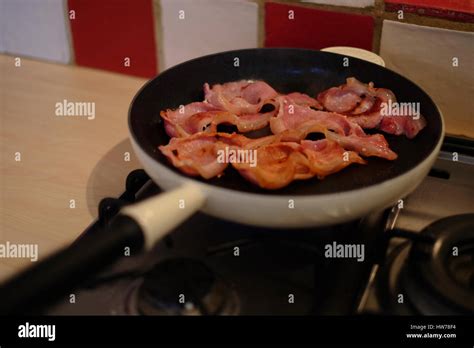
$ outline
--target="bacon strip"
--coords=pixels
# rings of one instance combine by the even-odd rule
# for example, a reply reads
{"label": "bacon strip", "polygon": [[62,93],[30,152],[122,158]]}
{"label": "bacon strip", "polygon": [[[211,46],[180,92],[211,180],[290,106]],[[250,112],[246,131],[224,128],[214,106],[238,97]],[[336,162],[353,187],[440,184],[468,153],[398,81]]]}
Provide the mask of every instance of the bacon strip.
{"label": "bacon strip", "polygon": [[[280,105],[278,115],[270,120],[270,126],[273,133],[278,134],[288,130],[304,130],[317,128],[321,128],[327,137],[337,142],[346,149],[355,151],[364,156],[375,156],[391,160],[397,159],[397,155],[390,149],[388,144],[383,135],[378,134],[374,135],[367,135],[360,126],[350,121],[348,117],[340,114],[313,110],[309,108],[292,104],[286,97],[279,97],[279,103]],[[301,132],[304,136],[308,135]]]}
{"label": "bacon strip", "polygon": [[409,116],[397,116],[383,117],[383,118],[378,128],[383,131],[387,133],[396,135],[400,135],[404,134],[407,138],[411,139],[415,137],[426,125],[426,119],[420,115],[420,118],[416,120]]}
{"label": "bacon strip", "polygon": [[[230,163],[244,178],[265,189],[280,189],[295,180],[303,180],[315,177],[321,179],[354,163],[365,164],[363,157],[374,156],[394,161],[397,157],[382,134],[368,135],[362,128],[377,128],[388,133],[412,138],[427,125],[423,116],[418,120],[405,116],[390,116],[382,114],[382,104],[397,102],[394,93],[387,89],[374,87],[373,83],[365,84],[354,78],[347,78],[346,84],[321,92],[316,99],[299,92],[281,95],[263,81],[240,81],[214,85],[204,84],[205,101],[188,104],[175,110],[161,111],[167,133],[172,137],[168,145],[158,147],[175,167],[187,175],[198,176],[208,179],[221,176],[230,164],[220,159],[221,151],[236,150],[256,151],[256,164],[237,161]],[[261,129],[269,124],[273,135],[252,140],[240,134],[218,133],[216,127],[220,124],[234,124],[240,133]],[[315,141],[306,139],[310,133],[324,133],[324,139]],[[262,112],[265,104],[270,104],[274,107],[272,111]]]}
{"label": "bacon strip", "polygon": [[258,113],[264,104],[269,100],[277,96],[278,94],[273,88],[263,81],[240,81],[221,84],[216,84],[210,87],[208,83],[204,84],[205,101],[219,109],[228,111],[237,115],[248,114],[254,114]]}
{"label": "bacon strip", "polygon": [[287,94],[286,97],[293,103],[297,105],[304,106],[308,106],[314,108],[316,108],[322,110],[323,108],[319,101],[313,98],[312,98],[306,94],[301,93],[297,92],[292,92],[294,93]]}
{"label": "bacon strip", "polygon": [[228,165],[228,163],[219,163],[217,160],[219,150],[223,150],[227,147],[235,149],[245,149],[249,150],[258,148],[275,142],[279,140],[274,135],[256,139],[251,139],[239,134],[234,133],[230,134],[226,133],[212,133],[200,132],[187,137],[172,138],[168,144],[158,148],[170,161],[174,166],[187,175],[196,176],[201,176],[206,179],[221,175]]}
{"label": "bacon strip", "polygon": [[352,110],[360,103],[361,99],[359,96],[352,91],[345,90],[339,87],[333,87],[320,93],[317,98],[319,102],[323,105],[325,109],[334,112],[341,113],[348,112]]}
{"label": "bacon strip", "polygon": [[274,136],[275,142],[257,148],[257,166],[252,167],[249,163],[232,163],[232,166],[237,169],[242,176],[251,182],[265,189],[278,189],[286,186],[294,180],[304,180],[316,176],[320,179],[339,171],[354,163],[367,164],[357,153],[350,151],[346,151],[336,142],[328,139],[324,139],[316,141],[304,140],[300,144],[293,142],[281,142],[278,136]]}
{"label": "bacon strip", "polygon": [[311,171],[321,179],[327,176],[343,169],[353,163],[366,164],[366,161],[359,156],[356,152],[350,151],[346,151],[336,142],[329,139],[324,139],[316,141],[305,140],[301,141],[301,146],[309,161]]}
{"label": "bacon strip", "polygon": [[359,124],[361,127],[366,129],[377,128],[387,133],[397,135],[405,135],[409,138],[414,138],[426,125],[426,121],[422,115],[416,119],[410,116],[400,116],[382,115],[381,111],[383,103],[396,102],[396,98],[394,94],[391,90],[383,88],[375,88],[372,82],[365,84],[352,77],[346,79],[346,84],[337,87],[333,87],[318,94],[317,98],[326,110],[338,112],[348,116],[352,122]]}
{"label": "bacon strip", "polygon": [[[179,110],[168,110],[160,114],[165,121],[165,130],[170,137],[185,137],[202,131],[211,132],[216,132],[218,124],[226,124],[235,125],[239,132],[243,133],[263,128],[267,126],[270,119],[273,115],[275,111],[273,110],[267,113],[246,114],[239,116],[224,110],[215,110],[213,106],[209,106],[210,111],[204,111],[195,113],[184,111],[185,117],[173,117]],[[190,109],[196,109],[191,104]],[[184,106],[182,109],[186,110],[188,106]],[[199,103],[203,105],[208,103]]]}
{"label": "bacon strip", "polygon": [[160,116],[164,119],[165,123],[165,129],[167,133],[170,137],[177,137],[186,136],[190,134],[186,129],[185,124],[190,117],[196,114],[212,111],[218,110],[219,109],[210,104],[202,102],[194,102],[174,110],[169,109],[160,112]]}
{"label": "bacon strip", "polygon": [[[202,131],[215,132],[218,124],[228,124],[235,125],[239,132],[246,132],[260,129],[267,126],[270,118],[277,110],[273,110],[265,113],[260,113],[263,106],[268,103],[273,103],[272,98],[276,96],[277,92],[267,84],[261,81],[252,82],[246,81],[240,81],[238,82],[232,82],[221,85],[215,85],[211,88],[207,83],[204,85],[205,97],[205,101],[191,103],[174,110],[166,110],[159,113],[165,122],[165,130],[170,137],[185,137]],[[313,104],[319,102],[308,96],[305,102]],[[303,99],[305,95],[301,95],[299,99]]]}
{"label": "bacon strip", "polygon": [[192,136],[181,138],[172,138],[168,145],[159,147],[160,151],[170,160],[173,165],[185,174],[193,176],[201,176],[206,179],[221,175],[228,165],[228,163],[218,163],[217,158],[218,151],[222,144],[216,134],[198,133]]}
{"label": "bacon strip", "polygon": [[201,176],[206,179],[222,175],[229,163],[218,161],[218,151],[226,148],[256,151],[256,167],[249,163],[232,163],[242,176],[253,183],[265,189],[276,189],[284,187],[294,180],[303,180],[316,176],[321,179],[328,175],[341,170],[353,163],[365,164],[366,163],[357,153],[345,150],[334,141],[326,139],[316,141],[304,140],[300,143],[284,140],[290,136],[288,132],[277,135],[273,135],[257,139],[250,139],[238,134],[216,133],[199,133],[183,138],[173,138],[167,146],[160,146],[160,150],[171,162],[174,166],[186,174],[194,176]]}
{"label": "bacon strip", "polygon": [[265,189],[277,189],[286,186],[294,180],[299,180],[311,178],[315,174],[310,171],[310,165],[308,159],[300,150],[300,145],[295,143],[284,143],[283,142],[263,146],[257,149],[257,166],[253,167],[248,163],[232,163],[233,167],[237,169],[241,175],[251,182]]}

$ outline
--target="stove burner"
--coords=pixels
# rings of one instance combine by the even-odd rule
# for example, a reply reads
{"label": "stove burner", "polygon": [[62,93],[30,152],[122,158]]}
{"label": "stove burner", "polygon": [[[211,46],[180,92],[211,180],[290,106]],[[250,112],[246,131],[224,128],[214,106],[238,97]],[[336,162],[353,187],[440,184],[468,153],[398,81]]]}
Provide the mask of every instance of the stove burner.
{"label": "stove burner", "polygon": [[198,260],[187,258],[175,258],[165,260],[159,263],[145,275],[143,280],[136,292],[134,301],[137,312],[143,315],[234,315],[239,313],[239,302],[236,292],[207,266]]}
{"label": "stove burner", "polygon": [[[411,251],[409,247],[410,243],[405,243],[397,247],[390,256],[388,264],[382,271],[380,281],[382,292],[380,293],[382,300],[388,309],[399,314],[419,313],[430,315],[449,315],[474,313],[474,214],[463,214],[442,219],[435,222],[424,229],[420,234],[428,238],[419,238],[411,243]],[[405,294],[405,305],[400,305],[397,300],[399,294]]]}

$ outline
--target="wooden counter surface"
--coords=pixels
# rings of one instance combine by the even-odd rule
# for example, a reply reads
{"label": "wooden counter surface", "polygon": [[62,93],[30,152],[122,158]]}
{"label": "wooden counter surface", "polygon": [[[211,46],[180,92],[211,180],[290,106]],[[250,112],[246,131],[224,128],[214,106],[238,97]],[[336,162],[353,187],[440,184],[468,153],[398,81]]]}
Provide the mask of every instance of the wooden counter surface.
{"label": "wooden counter surface", "polygon": [[[74,240],[91,222],[97,215],[97,205],[101,198],[108,196],[116,196],[124,190],[124,180],[129,171],[139,167],[128,140],[127,115],[129,105],[133,97],[146,80],[92,69],[45,63],[22,58],[20,67],[15,67],[14,57],[0,55],[0,110],[1,114],[0,133],[1,172],[0,183],[0,243],[15,243],[38,244],[39,259],[56,249]],[[56,115],[56,104],[65,100],[75,102],[95,102],[95,118],[90,120],[85,117],[61,117]],[[14,258],[0,258],[0,280],[32,262],[28,259]],[[128,163],[124,159],[124,152],[130,152],[131,159]],[[16,161],[16,156],[18,151],[21,155],[21,161]],[[75,208],[70,208],[71,199],[75,200]]]}

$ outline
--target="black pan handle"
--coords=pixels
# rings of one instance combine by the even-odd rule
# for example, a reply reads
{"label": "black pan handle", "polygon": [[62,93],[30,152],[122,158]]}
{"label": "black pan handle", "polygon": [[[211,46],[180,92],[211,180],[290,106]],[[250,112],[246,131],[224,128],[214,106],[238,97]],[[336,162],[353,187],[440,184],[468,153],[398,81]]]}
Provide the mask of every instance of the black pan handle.
{"label": "black pan handle", "polygon": [[114,260],[124,254],[124,248],[128,245],[133,252],[143,247],[144,237],[140,227],[133,219],[127,216],[119,215],[110,223],[109,228],[94,234],[86,235],[72,245],[48,257],[44,260],[27,269],[9,281],[0,288],[0,314],[38,314],[46,306],[85,280],[94,272],[108,265]]}
{"label": "black pan handle", "polygon": [[197,211],[205,203],[205,196],[196,184],[186,184],[176,189],[124,208],[120,212],[105,229],[93,234],[86,235],[68,247],[55,253],[9,280],[0,287],[0,315],[17,314],[38,314],[55,300],[62,297],[93,274],[110,264],[119,257],[124,256],[127,247],[133,252],[152,245]]}

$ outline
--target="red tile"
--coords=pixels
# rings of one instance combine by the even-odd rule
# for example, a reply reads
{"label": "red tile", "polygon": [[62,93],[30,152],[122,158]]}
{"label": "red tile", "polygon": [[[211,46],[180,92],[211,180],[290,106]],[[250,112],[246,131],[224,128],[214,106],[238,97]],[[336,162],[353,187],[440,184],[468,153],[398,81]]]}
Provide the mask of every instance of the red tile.
{"label": "red tile", "polygon": [[[351,46],[371,50],[374,22],[371,16],[358,15],[312,9],[298,6],[273,3],[265,3],[265,47],[293,47],[319,49],[331,46]],[[289,10],[294,11],[294,19],[289,19]]]}
{"label": "red tile", "polygon": [[402,10],[408,13],[415,13],[421,15],[437,17],[466,22],[474,22],[474,0],[385,0],[385,9],[388,11],[395,11]]}
{"label": "red tile", "polygon": [[[97,68],[143,77],[151,77],[157,73],[157,63],[154,34],[152,0],[136,0],[132,2],[128,0],[68,0],[69,10],[75,10],[75,19],[70,20],[76,63],[79,65]],[[126,57],[130,58],[130,67],[125,66],[124,61]]]}

